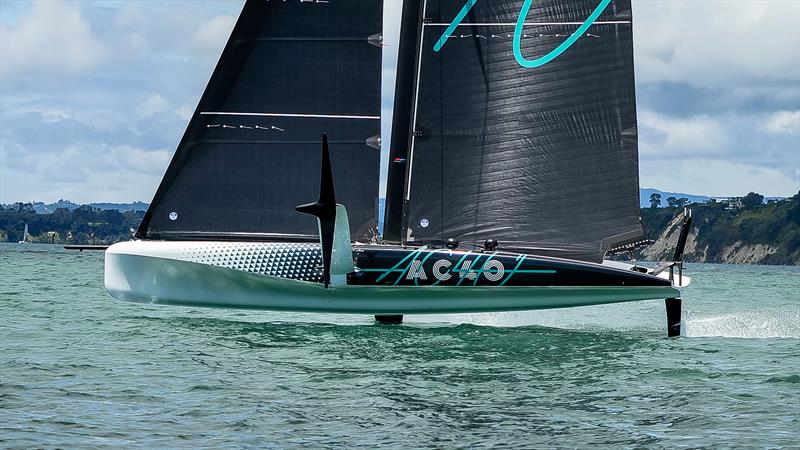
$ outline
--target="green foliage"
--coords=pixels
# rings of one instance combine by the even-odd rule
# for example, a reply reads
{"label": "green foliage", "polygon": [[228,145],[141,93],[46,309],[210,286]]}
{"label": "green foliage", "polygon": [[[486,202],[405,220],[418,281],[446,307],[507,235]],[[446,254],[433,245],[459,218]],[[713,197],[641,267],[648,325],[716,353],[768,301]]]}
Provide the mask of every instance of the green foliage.
{"label": "green foliage", "polygon": [[754,208],[762,205],[764,200],[764,196],[754,192],[750,192],[745,196],[741,198],[742,205],[746,208]]}
{"label": "green foliage", "polygon": [[652,209],[658,208],[661,204],[661,200],[662,198],[660,194],[658,193],[652,193],[650,196],[649,201]]}
{"label": "green foliage", "polygon": [[669,197],[668,196],[667,201],[669,207],[678,208],[682,208],[689,204],[689,202],[688,198],[683,197],[681,198]]}
{"label": "green foliage", "polygon": [[[727,209],[725,203],[711,203],[689,205],[693,213],[692,231],[697,233],[697,251],[693,254],[687,254],[688,262],[703,253],[706,262],[723,262],[722,258],[724,251],[739,242],[743,245],[762,244],[777,248],[776,252],[766,257],[762,262],[768,264],[777,264],[800,265],[800,192],[792,197],[781,201],[763,204],[763,197],[754,193],[750,201],[754,201],[761,197],[756,206],[748,208],[743,200],[744,209]],[[641,208],[642,219],[646,231],[651,239],[657,239],[667,227],[672,219],[683,212],[683,206],[673,198],[673,206],[659,209]]]}
{"label": "green foliage", "polygon": [[50,214],[35,214],[32,204],[17,203],[5,209],[0,208],[0,236],[7,242],[16,242],[21,241],[25,225],[28,225],[32,241],[46,243],[50,242],[72,244],[108,244],[119,241],[131,239],[133,230],[137,228],[144,215],[143,211],[127,211],[105,210],[85,205],[71,211],[65,208],[60,208]]}

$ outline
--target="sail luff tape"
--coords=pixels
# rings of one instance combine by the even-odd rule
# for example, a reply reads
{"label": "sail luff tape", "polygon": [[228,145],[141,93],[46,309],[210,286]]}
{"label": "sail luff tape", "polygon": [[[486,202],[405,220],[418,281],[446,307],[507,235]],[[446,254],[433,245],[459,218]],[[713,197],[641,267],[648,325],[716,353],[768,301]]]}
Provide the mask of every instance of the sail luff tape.
{"label": "sail luff tape", "polygon": [[238,116],[252,116],[275,117],[307,118],[319,118],[342,119],[380,120],[381,116],[351,115],[316,114],[277,113],[238,112],[225,112],[203,111],[199,115],[215,115]]}

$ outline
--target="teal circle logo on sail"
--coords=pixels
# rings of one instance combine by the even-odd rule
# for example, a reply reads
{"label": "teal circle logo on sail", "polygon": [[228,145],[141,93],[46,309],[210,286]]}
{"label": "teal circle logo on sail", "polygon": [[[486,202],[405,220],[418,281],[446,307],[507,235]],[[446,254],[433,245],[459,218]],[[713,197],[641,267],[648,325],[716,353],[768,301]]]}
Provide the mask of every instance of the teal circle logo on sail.
{"label": "teal circle logo on sail", "polygon": [[[611,2],[611,0],[601,0],[597,6],[590,15],[580,26],[575,32],[570,35],[567,39],[554,49],[542,56],[531,60],[527,59],[522,55],[521,46],[521,40],[525,20],[534,1],[535,0],[524,0],[515,27],[512,45],[515,59],[521,67],[530,68],[534,68],[542,66],[555,59],[576,42],[597,19]],[[433,48],[437,53],[444,45],[449,37],[471,9],[476,4],[478,0],[468,0],[435,44]]]}

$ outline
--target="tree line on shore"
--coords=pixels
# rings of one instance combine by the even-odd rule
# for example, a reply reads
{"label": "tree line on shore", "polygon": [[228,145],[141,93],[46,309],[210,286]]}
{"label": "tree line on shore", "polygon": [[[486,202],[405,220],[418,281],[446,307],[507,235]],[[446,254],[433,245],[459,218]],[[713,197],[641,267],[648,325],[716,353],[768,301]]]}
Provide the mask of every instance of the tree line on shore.
{"label": "tree line on shore", "polygon": [[[800,264],[800,192],[789,198],[764,204],[761,194],[751,193],[744,197],[720,201],[690,204],[682,199],[668,199],[668,207],[658,207],[661,198],[652,198],[651,207],[641,209],[641,218],[649,237],[655,240],[669,227],[670,222],[688,206],[692,208],[694,217],[693,229],[696,235],[695,246],[703,250],[704,260],[710,262],[725,262],[724,253],[736,245],[763,245],[775,250],[760,261],[769,264]],[[50,214],[36,214],[32,203],[17,203],[0,207],[0,242],[17,242],[23,239],[24,227],[29,226],[30,242],[67,244],[107,244],[130,239],[144,216],[144,211],[121,211],[98,208],[86,205],[71,210],[60,208]]]}
{"label": "tree line on shore", "polygon": [[[763,204],[765,197],[759,193],[751,192],[745,196],[720,199],[713,198],[705,203],[712,204],[723,204],[727,207],[732,208],[753,208]],[[668,207],[675,208],[682,208],[692,204],[699,204],[690,202],[688,198],[684,197],[677,198],[673,196],[669,196],[666,200]],[[662,203],[662,195],[656,192],[649,196],[650,209],[659,208]],[[779,200],[771,199],[767,203],[775,203]]]}
{"label": "tree line on shore", "polygon": [[38,214],[34,211],[33,204],[18,202],[0,209],[0,242],[17,242],[23,239],[24,229],[27,224],[29,235],[28,242],[67,244],[107,244],[130,239],[144,216],[144,211],[123,211],[102,209],[84,205],[72,210],[60,208],[49,214]]}

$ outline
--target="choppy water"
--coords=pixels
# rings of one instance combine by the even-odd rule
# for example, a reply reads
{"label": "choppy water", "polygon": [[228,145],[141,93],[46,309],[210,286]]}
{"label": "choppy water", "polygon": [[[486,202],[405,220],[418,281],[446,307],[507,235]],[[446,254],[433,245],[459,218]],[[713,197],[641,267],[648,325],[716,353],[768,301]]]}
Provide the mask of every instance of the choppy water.
{"label": "choppy water", "polygon": [[176,448],[263,447],[417,448],[500,447],[731,448],[798,447],[800,440],[800,269],[787,267],[692,265],[689,269],[695,284],[684,295],[685,338],[666,339],[663,300],[553,311],[449,316],[411,316],[403,326],[375,326],[370,317],[232,311],[146,306],[113,301],[102,288],[102,253],[72,253],[48,246],[0,245],[0,444],[4,447],[100,448],[109,446]]}

